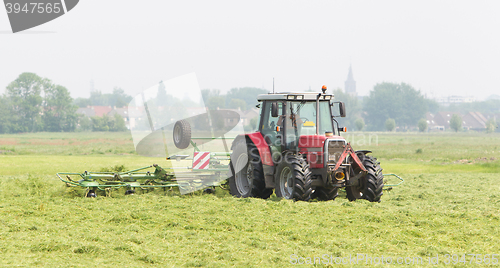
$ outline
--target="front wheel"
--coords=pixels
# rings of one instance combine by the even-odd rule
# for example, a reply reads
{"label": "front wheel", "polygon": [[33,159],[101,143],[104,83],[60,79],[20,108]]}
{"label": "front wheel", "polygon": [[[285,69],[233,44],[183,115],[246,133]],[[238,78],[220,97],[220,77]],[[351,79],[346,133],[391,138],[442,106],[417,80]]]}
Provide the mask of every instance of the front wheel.
{"label": "front wheel", "polygon": [[377,159],[371,156],[364,155],[362,162],[364,166],[368,172],[364,177],[360,178],[358,186],[347,187],[346,190],[347,198],[351,201],[358,199],[365,199],[371,202],[380,202],[380,199],[383,194],[382,190],[384,185],[383,180],[384,178],[382,173],[382,169]]}
{"label": "front wheel", "polygon": [[277,197],[282,197],[288,199],[293,199],[297,201],[307,201],[311,198],[312,190],[311,184],[312,182],[310,169],[308,164],[301,155],[288,154],[283,157],[282,162],[278,166],[277,173],[277,180],[276,193]]}

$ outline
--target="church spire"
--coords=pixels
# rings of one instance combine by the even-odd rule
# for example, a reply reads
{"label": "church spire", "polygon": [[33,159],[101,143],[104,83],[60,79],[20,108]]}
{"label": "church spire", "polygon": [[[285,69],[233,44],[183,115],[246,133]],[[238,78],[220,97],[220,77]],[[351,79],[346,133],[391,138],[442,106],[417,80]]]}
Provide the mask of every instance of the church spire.
{"label": "church spire", "polygon": [[347,81],[354,81],[353,76],[352,70],[352,66],[350,64],[349,71]]}
{"label": "church spire", "polygon": [[357,95],[356,90],[356,82],[353,77],[352,67],[350,64],[348,76],[346,81],[345,82],[345,92],[350,95],[355,96]]}

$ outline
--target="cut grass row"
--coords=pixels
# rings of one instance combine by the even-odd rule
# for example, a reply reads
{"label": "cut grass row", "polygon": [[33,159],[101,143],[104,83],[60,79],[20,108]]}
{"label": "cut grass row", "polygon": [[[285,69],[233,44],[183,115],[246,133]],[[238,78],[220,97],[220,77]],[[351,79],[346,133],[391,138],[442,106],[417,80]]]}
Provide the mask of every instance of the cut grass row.
{"label": "cut grass row", "polygon": [[[335,201],[323,202],[295,202],[277,199],[274,195],[269,200],[232,198],[226,191],[218,190],[214,196],[197,193],[183,197],[175,191],[156,191],[126,197],[122,191],[113,192],[112,197],[82,198],[85,189],[68,188],[55,176],[55,172],[71,172],[96,171],[121,164],[131,169],[165,162],[164,158],[150,158],[111,152],[85,155],[89,149],[82,147],[80,154],[69,155],[82,145],[56,145],[67,139],[76,139],[76,142],[106,140],[102,146],[117,146],[119,152],[132,144],[127,133],[74,134],[68,133],[38,133],[17,137],[0,135],[0,146],[14,149],[13,153],[0,155],[0,266],[86,267],[92,265],[111,267],[170,266],[207,267],[260,266],[279,267],[290,266],[290,255],[309,257],[328,255],[342,257],[359,253],[377,257],[382,255],[393,257],[423,257],[448,254],[500,254],[499,242],[500,202],[499,161],[490,159],[497,156],[495,144],[500,144],[498,135],[471,134],[380,134],[378,145],[354,145],[356,149],[372,149],[381,162],[385,173],[397,173],[406,180],[403,185],[384,192],[381,203],[370,203],[363,200],[348,202],[343,191]],[[8,138],[26,142],[15,145],[1,144]],[[53,141],[54,145],[27,144],[35,140],[39,143]],[[101,145],[86,144],[102,151]],[[361,262],[357,267],[371,266]],[[441,259],[439,266],[447,267]]]}
{"label": "cut grass row", "polygon": [[[109,155],[99,156],[93,155],[85,156],[29,155],[0,155],[0,175],[9,176],[32,174],[32,175],[53,176],[58,172],[75,172],[82,173],[85,171],[90,171],[97,172],[104,168],[108,168],[112,166],[123,165],[130,170],[155,164],[165,167],[169,164],[164,158],[156,157],[158,158],[128,155],[124,156]],[[469,163],[446,163],[431,161],[415,161],[399,159],[391,160],[379,158],[385,173],[427,173],[431,174],[440,173],[500,173],[500,161]],[[190,161],[183,161],[187,167],[191,165]]]}
{"label": "cut grass row", "polygon": [[43,178],[20,176],[0,179],[0,265],[5,266],[43,266],[48,267],[87,266],[91,265],[135,267],[144,266],[179,266],[196,267],[255,266],[278,267],[290,266],[291,254],[306,257],[327,254],[336,257],[344,257],[358,253],[372,256],[421,257],[449,254],[500,254],[499,236],[500,214],[498,208],[500,204],[499,185],[496,174],[413,174],[405,173],[405,186],[383,192],[382,203],[371,203],[364,201],[348,202],[342,192],[336,201],[324,202],[294,202],[273,197],[267,200],[255,199],[237,199],[219,191],[216,195],[196,194],[186,196],[158,191],[135,196],[115,195],[111,198],[101,197],[93,199],[77,197],[74,192],[54,181],[47,181]]}

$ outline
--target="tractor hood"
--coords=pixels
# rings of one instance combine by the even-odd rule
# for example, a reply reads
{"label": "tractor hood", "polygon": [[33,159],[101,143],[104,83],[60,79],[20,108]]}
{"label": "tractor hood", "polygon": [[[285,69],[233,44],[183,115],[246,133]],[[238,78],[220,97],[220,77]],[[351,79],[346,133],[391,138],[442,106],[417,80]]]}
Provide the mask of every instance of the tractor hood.
{"label": "tractor hood", "polygon": [[298,147],[301,148],[313,148],[324,147],[324,144],[327,139],[341,140],[345,140],[344,137],[339,136],[335,136],[327,137],[323,135],[303,135],[299,137],[299,143]]}

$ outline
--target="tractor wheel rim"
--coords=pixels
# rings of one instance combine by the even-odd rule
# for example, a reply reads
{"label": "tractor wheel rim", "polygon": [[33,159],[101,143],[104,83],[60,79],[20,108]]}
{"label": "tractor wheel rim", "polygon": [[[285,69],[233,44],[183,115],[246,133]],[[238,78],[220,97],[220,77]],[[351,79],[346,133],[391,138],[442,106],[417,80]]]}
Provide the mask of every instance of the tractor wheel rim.
{"label": "tractor wheel rim", "polygon": [[251,183],[253,178],[253,174],[251,171],[251,167],[248,163],[248,158],[247,154],[243,153],[238,158],[236,162],[236,168],[235,172],[236,172],[235,178],[237,189],[239,193],[239,194],[243,196],[248,194],[251,188]]}
{"label": "tractor wheel rim", "polygon": [[284,167],[280,175],[280,185],[281,195],[287,199],[291,199],[292,198],[293,186],[293,181],[291,169],[288,167]]}
{"label": "tractor wheel rim", "polygon": [[181,128],[178,126],[177,125],[174,129],[173,136],[175,142],[178,143],[180,142],[181,136]]}

